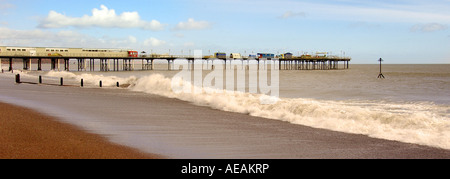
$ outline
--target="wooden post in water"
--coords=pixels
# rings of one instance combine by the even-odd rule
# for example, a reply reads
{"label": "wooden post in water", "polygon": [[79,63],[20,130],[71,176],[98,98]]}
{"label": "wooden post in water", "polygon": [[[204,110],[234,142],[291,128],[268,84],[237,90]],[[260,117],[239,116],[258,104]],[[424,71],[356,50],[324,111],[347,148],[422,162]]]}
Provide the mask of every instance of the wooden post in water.
{"label": "wooden post in water", "polygon": [[63,78],[61,76],[60,81],[60,86],[63,86]]}
{"label": "wooden post in water", "polygon": [[20,74],[16,74],[15,79],[16,83],[20,83]]}
{"label": "wooden post in water", "polygon": [[99,86],[101,89],[102,85],[102,81],[99,82]]}
{"label": "wooden post in water", "polygon": [[85,80],[81,79],[81,87],[85,86],[84,85],[84,81]]}
{"label": "wooden post in water", "polygon": [[42,77],[43,76],[39,75],[39,84],[42,84]]}
{"label": "wooden post in water", "polygon": [[385,78],[383,74],[382,73],[382,61],[383,61],[381,57],[378,61],[380,62],[380,72],[378,76],[378,78],[383,78],[384,79]]}

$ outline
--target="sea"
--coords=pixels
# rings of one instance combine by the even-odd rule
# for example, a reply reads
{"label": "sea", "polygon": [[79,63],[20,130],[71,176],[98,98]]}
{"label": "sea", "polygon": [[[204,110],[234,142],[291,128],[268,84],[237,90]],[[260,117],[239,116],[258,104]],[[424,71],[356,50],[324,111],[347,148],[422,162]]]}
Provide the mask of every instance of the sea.
{"label": "sea", "polygon": [[[370,137],[424,145],[446,149],[450,149],[450,64],[382,64],[383,79],[377,78],[381,67],[377,64],[350,64],[349,69],[344,69],[342,65],[336,70],[277,70],[277,65],[254,68],[252,64],[241,66],[237,65],[233,70],[222,68],[220,64],[205,66],[205,64],[196,64],[195,69],[205,69],[197,74],[183,70],[176,69],[168,70],[169,64],[162,62],[155,64],[154,70],[142,70],[140,63],[133,64],[135,71],[116,71],[100,72],[98,63],[94,72],[87,70],[78,71],[76,63],[71,61],[71,71],[45,71],[41,72],[21,70],[21,74],[24,79],[34,79],[40,75],[45,77],[48,82],[57,84],[62,76],[66,85],[80,86],[80,80],[83,79],[85,88],[99,88],[99,82],[102,81],[102,88],[116,88],[117,82],[122,90],[117,95],[127,95],[127,93],[140,93],[178,99],[199,106],[206,106],[215,110],[239,113],[275,120],[285,121],[293,125],[301,125],[346,133],[366,135]],[[254,82],[260,80],[262,75],[269,79],[266,85],[271,87],[273,94],[266,91],[251,88],[262,84]],[[230,83],[226,81],[227,74],[234,74]],[[207,90],[210,86],[223,87],[216,90]],[[181,89],[175,90],[173,85],[181,85]],[[183,72],[186,81],[179,81]],[[48,64],[43,64],[44,70],[49,69]],[[260,74],[265,69],[269,74]],[[16,64],[15,68],[20,68],[22,64]],[[31,69],[36,68],[36,64],[32,64]],[[235,86],[228,88],[227,83]],[[195,82],[195,76],[201,79]],[[244,86],[238,86],[242,81]],[[251,76],[257,74],[257,78]]]}

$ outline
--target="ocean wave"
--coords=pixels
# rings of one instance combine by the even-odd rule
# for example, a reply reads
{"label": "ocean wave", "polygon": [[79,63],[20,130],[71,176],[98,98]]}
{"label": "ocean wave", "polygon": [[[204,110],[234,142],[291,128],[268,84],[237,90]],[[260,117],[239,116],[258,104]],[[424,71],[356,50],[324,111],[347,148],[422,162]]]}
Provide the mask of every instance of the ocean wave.
{"label": "ocean wave", "polygon": [[[343,101],[321,100],[302,98],[287,98],[275,99],[276,103],[264,104],[260,100],[273,100],[273,97],[260,94],[254,94],[222,90],[213,90],[195,86],[185,81],[175,81],[160,74],[154,74],[138,78],[134,77],[124,78],[109,76],[86,74],[76,75],[69,72],[51,72],[47,75],[56,76],[64,76],[76,79],[84,79],[88,82],[96,83],[101,79],[112,86],[118,81],[129,84],[129,90],[159,95],[191,102],[196,105],[207,106],[215,109],[246,114],[254,116],[284,121],[296,124],[342,132],[367,135],[371,137],[425,145],[447,149],[450,149],[450,117],[448,113],[450,107],[446,105],[439,105],[429,102],[410,102],[362,101]],[[184,88],[193,89],[193,93],[174,92],[172,88],[173,82]]]}

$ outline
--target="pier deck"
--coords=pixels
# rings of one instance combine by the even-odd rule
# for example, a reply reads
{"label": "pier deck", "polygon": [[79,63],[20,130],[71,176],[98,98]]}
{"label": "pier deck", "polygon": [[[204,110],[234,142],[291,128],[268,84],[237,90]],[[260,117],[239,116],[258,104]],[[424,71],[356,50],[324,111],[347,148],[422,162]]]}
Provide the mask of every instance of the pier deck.
{"label": "pier deck", "polygon": [[[174,62],[178,60],[187,60],[190,65],[190,69],[194,69],[194,62],[199,60],[208,64],[214,66],[214,61],[222,61],[225,68],[229,62],[230,66],[233,61],[241,61],[242,66],[246,61],[248,66],[251,61],[255,61],[258,65],[261,63],[275,63],[279,70],[323,70],[348,69],[351,58],[323,57],[293,57],[288,59],[270,58],[242,58],[238,59],[228,58],[208,58],[204,57],[200,58],[194,58],[194,56],[180,56],[176,55],[156,56],[152,55],[139,57],[125,57],[103,56],[80,56],[76,55],[70,56],[32,56],[10,55],[4,55],[0,54],[0,59],[7,59],[9,62],[9,71],[13,71],[13,59],[22,59],[23,65],[23,70],[31,70],[31,63],[34,59],[37,63],[37,71],[42,71],[42,60],[46,59],[51,61],[51,66],[50,70],[62,70],[69,71],[70,60],[77,60],[78,66],[78,71],[86,71],[88,66],[90,71],[96,71],[95,65],[97,60],[100,67],[96,69],[100,71],[129,71],[138,70],[140,69],[134,69],[134,63],[140,61],[142,67],[140,70],[154,70],[154,62],[158,60],[166,60],[168,65],[168,70],[174,70]],[[339,69],[339,62],[343,63],[343,67]],[[60,69],[61,62],[63,62],[63,68]]]}

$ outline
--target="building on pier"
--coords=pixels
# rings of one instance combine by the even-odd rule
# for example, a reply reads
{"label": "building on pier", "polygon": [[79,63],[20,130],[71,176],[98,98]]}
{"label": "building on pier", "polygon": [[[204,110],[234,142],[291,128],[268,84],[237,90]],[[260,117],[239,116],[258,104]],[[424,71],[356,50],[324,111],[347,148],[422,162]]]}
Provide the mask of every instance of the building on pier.
{"label": "building on pier", "polygon": [[239,58],[240,54],[231,53],[230,58],[227,58],[226,53],[218,52],[211,56],[204,56],[200,58],[192,56],[184,56],[165,54],[155,54],[139,56],[137,51],[126,49],[105,49],[83,48],[61,48],[39,47],[14,47],[0,46],[0,59],[5,59],[9,61],[9,71],[13,70],[13,60],[23,60],[23,70],[31,70],[31,60],[37,61],[37,71],[43,70],[41,65],[44,60],[50,62],[51,66],[50,70],[60,70],[60,61],[64,64],[62,70],[69,70],[69,60],[77,60],[78,64],[78,71],[86,70],[88,65],[90,71],[96,71],[96,69],[102,71],[128,71],[135,70],[134,66],[135,62],[141,62],[141,70],[154,70],[154,60],[166,60],[168,65],[167,70],[173,70],[173,65],[176,60],[187,60],[190,65],[188,69],[194,69],[195,60],[201,60],[208,65],[215,66],[214,61],[218,60],[225,64],[240,60],[243,65],[245,60],[249,65],[251,61],[256,61],[259,68],[260,62],[265,65],[267,61],[278,64],[278,69],[283,70],[322,70],[339,69],[340,63],[344,65],[342,69],[349,69],[350,58],[345,58],[334,56],[328,56],[327,53],[319,53],[313,56],[309,55],[295,56],[291,53],[285,53],[276,57],[270,53],[261,53],[255,54],[254,59],[252,53],[247,57]]}
{"label": "building on pier", "polygon": [[115,49],[83,48],[71,48],[49,47],[28,47],[6,46],[0,46],[0,55],[5,56],[59,56],[82,57],[137,57],[138,55],[137,51],[135,51],[128,49]]}

